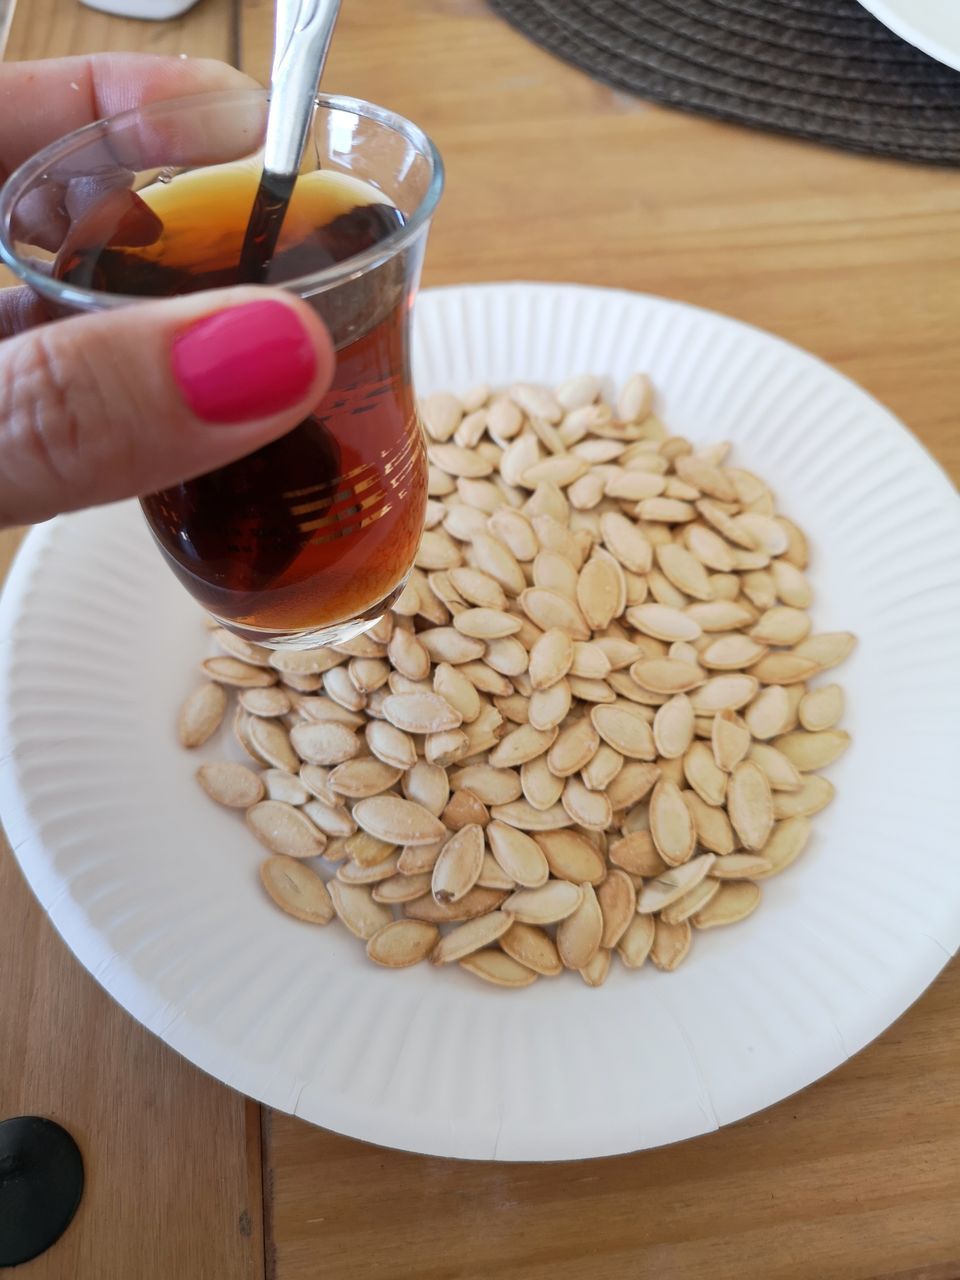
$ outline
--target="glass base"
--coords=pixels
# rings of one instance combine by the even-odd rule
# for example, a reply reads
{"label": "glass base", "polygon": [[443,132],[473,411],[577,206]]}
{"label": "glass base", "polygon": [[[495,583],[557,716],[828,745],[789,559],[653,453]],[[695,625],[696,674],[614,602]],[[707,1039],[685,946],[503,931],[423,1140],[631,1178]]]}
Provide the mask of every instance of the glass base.
{"label": "glass base", "polygon": [[248,627],[229,619],[224,619],[214,614],[210,615],[218,624],[243,639],[277,650],[306,650],[344,643],[369,630],[378,622],[399,597],[405,587],[408,574],[385,596],[354,618],[314,629],[284,632]]}

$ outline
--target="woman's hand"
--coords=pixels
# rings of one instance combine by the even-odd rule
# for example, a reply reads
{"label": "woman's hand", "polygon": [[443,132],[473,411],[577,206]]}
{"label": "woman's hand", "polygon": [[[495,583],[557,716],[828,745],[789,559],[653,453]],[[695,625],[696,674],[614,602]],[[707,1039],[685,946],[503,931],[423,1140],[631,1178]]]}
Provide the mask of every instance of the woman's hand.
{"label": "woman's hand", "polygon": [[[331,383],[334,359],[326,329],[305,303],[278,289],[240,287],[156,301],[49,323],[28,289],[0,290],[0,525],[34,522],[61,512],[152,491],[220,466],[284,434],[310,411]],[[0,66],[0,182],[31,153],[88,122],[158,99],[253,85],[247,77],[220,62],[137,55],[103,55]]]}

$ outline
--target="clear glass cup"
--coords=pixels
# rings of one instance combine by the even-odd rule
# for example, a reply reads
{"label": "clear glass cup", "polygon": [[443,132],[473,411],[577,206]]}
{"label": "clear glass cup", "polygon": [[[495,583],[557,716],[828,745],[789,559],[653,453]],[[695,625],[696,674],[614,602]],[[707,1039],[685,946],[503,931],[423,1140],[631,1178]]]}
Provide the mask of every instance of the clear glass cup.
{"label": "clear glass cup", "polygon": [[[306,648],[345,640],[371,627],[400,593],[415,558],[426,506],[427,468],[410,371],[410,321],[430,220],[443,188],[443,166],[435,146],[417,126],[377,106],[344,97],[319,96],[305,162],[268,279],[306,299],[327,325],[337,351],[336,380],[313,414],[286,436],[236,463],[142,499],[143,511],[161,552],[180,581],[219,622],[242,637],[275,647]],[[89,126],[48,147],[15,171],[0,194],[0,256],[45,302],[53,317],[135,304],[140,298],[230,284],[257,184],[268,97],[264,90],[239,90],[156,103]],[[308,237],[314,223],[324,226],[322,266]]]}

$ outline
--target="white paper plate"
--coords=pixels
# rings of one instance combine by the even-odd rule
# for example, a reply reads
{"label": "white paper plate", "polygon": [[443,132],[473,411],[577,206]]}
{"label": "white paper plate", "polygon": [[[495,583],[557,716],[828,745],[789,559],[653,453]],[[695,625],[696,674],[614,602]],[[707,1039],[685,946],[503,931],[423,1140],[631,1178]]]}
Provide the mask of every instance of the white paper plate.
{"label": "white paper plate", "polygon": [[813,539],[817,625],[857,631],[861,646],[842,672],[855,746],[831,772],[840,796],[816,821],[816,837],[798,864],[766,886],[760,911],[738,927],[697,936],[690,959],[674,975],[616,969],[600,991],[570,976],[513,993],[488,988],[459,971],[375,969],[345,930],[309,928],[282,915],[265,899],[256,877],[262,853],[236,816],[210,805],[192,779],[197,759],[176,747],[171,722],[207,643],[196,609],[166,570],[130,504],[56,521],[32,533],[10,577],[0,610],[0,805],[7,834],[35,892],[75,954],[129,1012],[202,1068],[245,1093],[319,1124],[378,1143],[447,1156],[548,1159],[612,1154],[688,1138],[772,1104],[832,1069],[889,1025],[937,974],[960,940],[960,847],[956,793],[960,767],[960,506],[946,477],[889,413],[834,371],[780,340],[716,315],[652,297],[566,286],[494,285],[430,291],[417,306],[417,375],[420,391],[525,378],[552,382],[577,369],[603,372],[618,382],[640,367],[662,388],[661,411],[672,428],[698,440],[732,439],[738,460],[766,476]]}
{"label": "white paper plate", "polygon": [[960,71],[960,5],[957,0],[860,0],[861,4],[896,34],[930,56]]}

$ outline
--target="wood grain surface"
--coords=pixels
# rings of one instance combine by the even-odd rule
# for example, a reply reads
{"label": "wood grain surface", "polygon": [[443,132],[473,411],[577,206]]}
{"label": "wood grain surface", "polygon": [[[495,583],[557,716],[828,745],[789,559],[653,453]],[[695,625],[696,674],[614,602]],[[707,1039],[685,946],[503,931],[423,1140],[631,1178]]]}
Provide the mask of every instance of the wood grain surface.
{"label": "wood grain surface", "polygon": [[[270,1280],[581,1280],[956,1280],[960,1275],[960,977],[954,965],[887,1035],[827,1079],[759,1116],[688,1144],[616,1159],[545,1166],[450,1162],[396,1153],[333,1135],[247,1104],[185,1063],[126,1018],[79,968],[36,909],[9,855],[0,858],[0,889],[9,927],[0,932],[0,1115],[35,1109],[61,1118],[82,1140],[91,1176],[80,1217],[58,1246],[21,1274],[60,1280],[107,1280],[266,1276]],[[409,115],[432,134],[446,157],[448,186],[429,246],[425,284],[515,278],[582,281],[668,294],[773,329],[851,375],[903,418],[957,480],[959,476],[960,182],[956,173],[863,158],[669,112],[607,89],[538,50],[491,15],[481,0],[345,0],[325,88],[370,98]],[[269,65],[273,0],[240,0],[238,31],[230,0],[205,0],[181,21],[156,25],[109,19],[66,0],[20,0],[6,56],[33,57],[110,47],[230,55],[237,36],[242,67],[262,79]]]}

